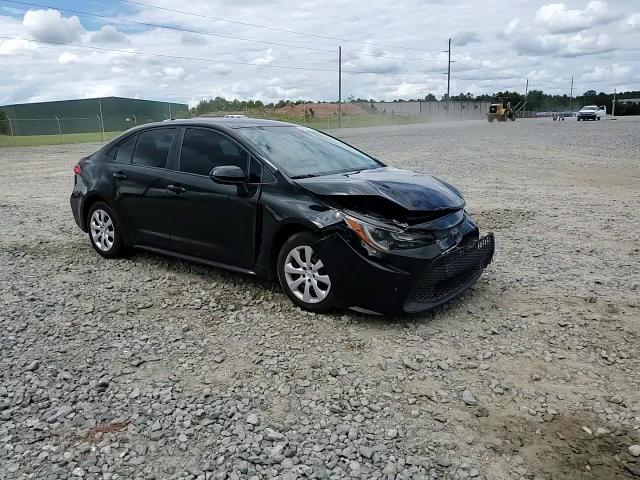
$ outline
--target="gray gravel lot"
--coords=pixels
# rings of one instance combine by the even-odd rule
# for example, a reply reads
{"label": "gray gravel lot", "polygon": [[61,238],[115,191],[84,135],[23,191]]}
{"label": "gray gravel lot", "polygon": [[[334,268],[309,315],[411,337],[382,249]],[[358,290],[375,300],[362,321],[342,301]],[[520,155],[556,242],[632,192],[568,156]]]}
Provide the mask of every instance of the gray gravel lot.
{"label": "gray gravel lot", "polygon": [[548,120],[521,120],[507,124],[468,122],[344,130],[335,134],[393,165],[433,173],[461,188],[483,231],[495,231],[498,251],[494,262],[471,292],[432,314],[399,318],[370,317],[346,311],[316,316],[294,308],[277,286],[241,275],[145,253],[110,262],[98,256],[73,221],[68,204],[74,162],[97,148],[97,144],[0,149],[0,478],[207,479],[271,478],[500,479],[640,479],[640,441],[640,117],[614,121],[553,123]]}

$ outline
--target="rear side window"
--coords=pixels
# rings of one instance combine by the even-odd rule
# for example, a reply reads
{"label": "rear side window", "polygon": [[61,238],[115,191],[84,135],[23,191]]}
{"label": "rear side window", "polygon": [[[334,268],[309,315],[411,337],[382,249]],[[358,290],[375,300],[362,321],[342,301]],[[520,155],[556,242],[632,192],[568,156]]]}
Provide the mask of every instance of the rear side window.
{"label": "rear side window", "polygon": [[246,152],[226,136],[216,131],[203,129],[189,128],[185,131],[180,157],[180,171],[200,175],[208,176],[214,167],[219,166],[235,165],[240,167],[245,172],[247,172],[248,156]]}
{"label": "rear side window", "polygon": [[132,135],[122,142],[108,150],[105,155],[110,158],[119,162],[128,163],[131,161],[131,157],[133,152],[137,135]]}
{"label": "rear side window", "polygon": [[137,136],[133,135],[123,142],[118,145],[115,157],[115,160],[119,162],[130,163]]}
{"label": "rear side window", "polygon": [[158,167],[165,168],[167,159],[172,142],[176,132],[176,128],[159,128],[140,132],[138,138],[133,156],[133,163],[141,166]]}

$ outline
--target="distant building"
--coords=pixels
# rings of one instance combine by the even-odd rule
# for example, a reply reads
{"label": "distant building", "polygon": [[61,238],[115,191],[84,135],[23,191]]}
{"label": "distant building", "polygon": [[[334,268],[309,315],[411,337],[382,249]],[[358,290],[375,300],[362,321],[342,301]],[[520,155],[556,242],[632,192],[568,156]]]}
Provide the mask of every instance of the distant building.
{"label": "distant building", "polygon": [[[8,123],[13,135],[38,135],[98,132],[102,130],[106,132],[119,132],[140,124],[172,118],[185,118],[190,115],[186,104],[117,97],[95,98],[19,104],[0,106],[0,110],[11,120],[2,123]],[[3,125],[3,132],[8,133],[7,125]]]}

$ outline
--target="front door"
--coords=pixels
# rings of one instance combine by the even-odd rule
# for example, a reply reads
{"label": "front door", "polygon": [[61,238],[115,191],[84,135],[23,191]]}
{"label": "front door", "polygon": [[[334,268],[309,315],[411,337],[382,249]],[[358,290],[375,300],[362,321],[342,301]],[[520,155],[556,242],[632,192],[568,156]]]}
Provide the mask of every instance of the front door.
{"label": "front door", "polygon": [[259,186],[240,187],[215,183],[208,175],[215,166],[237,165],[247,172],[250,156],[246,150],[225,134],[213,129],[192,127],[185,129],[178,158],[179,172],[170,172],[171,188],[174,193],[172,201],[172,224],[171,231],[172,249],[184,254],[244,269],[252,269],[255,261],[256,221]]}

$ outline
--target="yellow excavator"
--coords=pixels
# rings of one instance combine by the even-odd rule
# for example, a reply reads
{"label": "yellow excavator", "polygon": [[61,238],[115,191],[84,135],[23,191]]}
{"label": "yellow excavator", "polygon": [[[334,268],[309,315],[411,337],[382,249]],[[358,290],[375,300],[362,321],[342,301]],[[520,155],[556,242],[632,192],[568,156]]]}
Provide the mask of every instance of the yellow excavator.
{"label": "yellow excavator", "polygon": [[493,122],[495,120],[504,122],[508,119],[515,122],[515,109],[512,108],[510,102],[507,97],[498,97],[497,103],[493,103],[489,106],[489,110],[486,115],[489,122]]}

